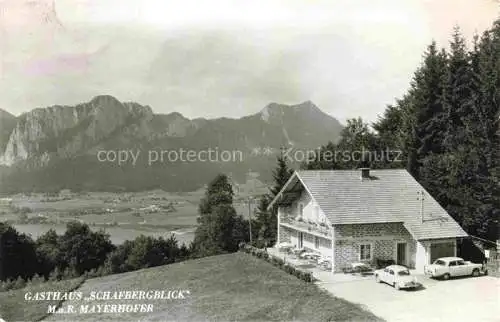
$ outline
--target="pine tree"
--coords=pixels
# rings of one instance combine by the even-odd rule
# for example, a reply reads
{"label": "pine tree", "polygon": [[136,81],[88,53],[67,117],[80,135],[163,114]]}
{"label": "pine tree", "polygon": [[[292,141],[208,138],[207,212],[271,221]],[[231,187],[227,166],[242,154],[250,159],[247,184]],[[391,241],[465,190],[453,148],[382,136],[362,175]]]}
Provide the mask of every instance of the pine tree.
{"label": "pine tree", "polygon": [[457,26],[454,31],[452,40],[450,44],[451,51],[449,56],[449,60],[446,77],[446,82],[444,92],[445,97],[444,104],[445,111],[447,118],[447,124],[446,135],[444,139],[445,152],[463,152],[471,137],[467,131],[469,130],[466,125],[468,118],[473,114],[474,110],[475,96],[473,90],[474,78],[470,61],[470,56],[467,50],[465,40],[461,34]]}
{"label": "pine tree", "polygon": [[258,246],[273,245],[277,238],[277,208],[275,207],[270,210],[267,209],[271,201],[275,198],[292,175],[294,171],[288,165],[288,161],[285,155],[282,152],[277,159],[277,165],[273,172],[273,179],[274,183],[268,194],[264,194],[260,199],[257,211],[257,217],[253,225],[258,232]]}
{"label": "pine tree", "polygon": [[378,117],[377,121],[372,123],[372,128],[376,131],[380,145],[395,148],[399,146],[398,136],[400,131],[402,127],[402,119],[403,113],[399,105],[387,105],[384,111],[383,115]]}
{"label": "pine tree", "polygon": [[199,210],[200,214],[204,214],[211,213],[214,205],[223,204],[233,204],[234,191],[228,177],[220,173],[217,177],[212,180],[208,186],[204,197],[201,201],[199,206]]}
{"label": "pine tree", "polygon": [[479,90],[479,94],[478,105],[480,118],[479,123],[480,128],[477,130],[482,130],[483,143],[485,156],[488,168],[494,177],[500,178],[500,144],[500,19],[494,23],[493,29],[485,31],[478,46],[476,57],[477,57],[476,72],[478,76]]}
{"label": "pine tree", "polygon": [[422,176],[420,169],[426,157],[432,154],[442,153],[442,143],[446,127],[444,111],[443,105],[444,83],[446,68],[446,53],[438,50],[435,42],[432,42],[428,47],[424,57],[423,63],[415,73],[408,94],[402,102],[401,100],[403,110],[403,125],[406,129],[407,136],[403,139],[406,146],[407,168],[410,173],[418,179]]}
{"label": "pine tree", "polygon": [[381,141],[387,144],[398,131],[390,126],[391,119],[397,119],[394,115],[400,115],[398,142],[403,150],[408,169],[468,233],[492,240],[499,238],[500,197],[499,169],[500,123],[500,19],[480,38],[475,36],[472,51],[467,49],[465,41],[457,27],[453,33],[449,53],[437,49],[434,43],[429,46],[422,65],[417,71],[406,95],[398,101],[396,107],[388,107],[384,116],[374,126]]}
{"label": "pine tree", "polygon": [[195,232],[195,237],[193,243],[193,247],[195,252],[195,256],[208,256],[228,252],[233,252],[237,250],[239,242],[246,241],[247,237],[246,232],[240,230],[245,228],[244,227],[242,218],[238,217],[233,206],[233,190],[228,178],[226,175],[220,174],[208,185],[205,196],[201,201],[199,209],[198,226]]}
{"label": "pine tree", "polygon": [[490,239],[498,238],[499,199],[500,195],[495,163],[498,146],[498,136],[494,134],[498,129],[498,105],[493,98],[499,86],[495,81],[495,62],[500,55],[500,51],[493,49],[489,31],[480,40],[474,39],[474,49],[469,52],[465,45],[465,41],[456,28],[452,40],[443,101],[447,118],[446,135],[443,141],[443,152],[424,159],[421,173],[424,185],[459,223],[471,234]]}
{"label": "pine tree", "polygon": [[472,228],[475,232],[485,238],[493,240],[499,237],[500,199],[499,164],[500,160],[499,148],[500,144],[500,94],[500,20],[494,24],[492,29],[485,32],[479,41],[477,37],[474,42],[474,49],[471,54],[471,65],[474,77],[474,111],[470,117],[468,125],[471,145],[469,154],[475,156],[476,162],[472,164],[475,175],[471,182],[473,193],[479,205],[473,214]]}
{"label": "pine tree", "polygon": [[256,218],[252,224],[257,234],[257,238],[256,247],[265,247],[267,243],[267,245],[272,245],[276,239],[277,227],[277,218],[274,216],[273,211],[268,210],[268,207],[271,201],[269,194],[263,194],[258,201],[258,204],[256,212]]}
{"label": "pine tree", "polygon": [[279,192],[283,187],[289,179],[293,173],[293,169],[290,169],[288,165],[288,161],[283,153],[278,156],[277,161],[277,165],[273,173],[273,177],[274,185],[270,189],[271,197],[274,198]]}
{"label": "pine tree", "polygon": [[395,145],[401,152],[399,156],[400,163],[398,165],[401,167],[405,167],[411,173],[412,173],[411,169],[416,169],[416,150],[414,142],[415,135],[414,134],[415,121],[413,115],[413,113],[411,90],[400,99],[396,99],[396,107],[398,115],[398,119],[399,123],[396,129],[389,132],[388,136],[392,137]]}
{"label": "pine tree", "polygon": [[403,149],[403,138],[404,116],[404,111],[399,101],[396,105],[388,105],[385,110],[383,116],[378,118],[376,122],[372,123],[372,127],[376,132],[376,136],[377,146],[376,151],[381,154],[383,158],[380,162],[380,166],[384,168],[400,168],[404,166],[404,161],[402,153]]}
{"label": "pine tree", "polygon": [[324,169],[324,170],[328,169],[332,170],[335,169],[339,169],[341,166],[337,159],[337,145],[330,141],[327,144],[322,146],[316,150],[314,155],[312,159],[306,161],[301,165],[301,169],[310,170],[320,170]]}
{"label": "pine tree", "polygon": [[362,167],[373,167],[371,168],[383,167],[380,155],[375,155],[378,150],[379,143],[376,136],[369,128],[369,124],[363,121],[361,117],[347,120],[347,124],[341,132],[338,144],[330,142],[325,146],[321,147],[316,154],[315,158],[302,165],[302,168],[310,170],[329,169],[329,170],[340,169],[354,169]]}

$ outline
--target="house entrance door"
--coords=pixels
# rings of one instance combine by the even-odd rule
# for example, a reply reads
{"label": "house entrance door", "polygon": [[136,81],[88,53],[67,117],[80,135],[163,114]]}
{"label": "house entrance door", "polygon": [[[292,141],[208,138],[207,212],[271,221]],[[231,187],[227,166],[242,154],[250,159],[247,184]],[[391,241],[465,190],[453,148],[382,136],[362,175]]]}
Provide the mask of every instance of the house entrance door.
{"label": "house entrance door", "polygon": [[407,244],[403,242],[401,243],[397,243],[397,247],[396,252],[397,252],[396,259],[396,264],[401,265],[407,265]]}

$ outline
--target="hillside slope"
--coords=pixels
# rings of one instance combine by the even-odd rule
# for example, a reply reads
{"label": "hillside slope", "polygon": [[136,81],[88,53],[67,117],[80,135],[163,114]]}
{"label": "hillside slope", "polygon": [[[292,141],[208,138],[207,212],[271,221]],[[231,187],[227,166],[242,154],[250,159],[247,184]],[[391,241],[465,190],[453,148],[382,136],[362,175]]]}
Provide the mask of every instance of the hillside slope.
{"label": "hillside slope", "polygon": [[63,314],[49,316],[48,321],[133,321],[268,321],[380,321],[377,317],[353,304],[344,300],[335,298],[311,284],[306,283],[282,271],[268,263],[243,253],[237,253],[198,259],[170,265],[87,280],[79,289],[86,297],[92,292],[147,290],[189,290],[190,294],[185,299],[142,301],[111,300],[97,301],[77,301],[64,303],[77,307],[81,305],[130,303],[150,303],[154,305],[153,313]]}

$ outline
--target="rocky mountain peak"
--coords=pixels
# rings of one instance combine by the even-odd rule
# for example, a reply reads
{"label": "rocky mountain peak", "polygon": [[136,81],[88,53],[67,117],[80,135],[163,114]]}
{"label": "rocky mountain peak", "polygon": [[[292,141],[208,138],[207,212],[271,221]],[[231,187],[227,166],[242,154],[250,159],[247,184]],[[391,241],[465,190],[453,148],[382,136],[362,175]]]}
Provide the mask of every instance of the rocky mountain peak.
{"label": "rocky mountain peak", "polygon": [[325,113],[315,105],[312,101],[308,100],[308,101],[293,105],[289,105],[274,103],[274,102],[269,104],[261,110],[259,114],[264,121],[268,122],[279,121],[283,121],[283,118],[290,114],[295,114],[299,113],[300,117],[310,117],[315,118],[320,117],[325,115]]}
{"label": "rocky mountain peak", "polygon": [[296,109],[304,111],[313,112],[319,112],[323,113],[320,108],[316,106],[312,101],[308,100],[302,103],[292,106]]}
{"label": "rocky mountain peak", "polygon": [[170,119],[179,120],[189,120],[184,115],[179,112],[174,112],[164,115]]}
{"label": "rocky mountain peak", "polygon": [[73,106],[53,106],[45,108],[37,108],[21,115],[8,137],[7,143],[2,151],[3,155],[0,159],[0,164],[11,165],[19,161],[38,157],[42,154],[47,161],[46,155],[66,156],[75,154],[89,147],[106,138],[115,131],[134,122],[149,121],[153,116],[152,108],[142,106],[136,103],[122,103],[114,97],[109,95],[98,95],[88,102]]}
{"label": "rocky mountain peak", "polygon": [[90,100],[90,103],[100,105],[113,103],[111,104],[121,104],[121,102],[113,96],[109,95],[97,95]]}
{"label": "rocky mountain peak", "polygon": [[[321,111],[311,100],[293,105],[270,103],[261,112],[240,118],[190,119],[177,112],[166,114],[154,114],[151,108],[134,102],[122,102],[110,95],[99,95],[86,102],[73,106],[56,105],[45,108],[37,108],[12,119],[7,112],[5,119],[13,120],[9,128],[0,137],[0,166],[9,176],[0,176],[0,191],[3,186],[13,190],[36,186],[43,190],[52,186],[72,188],[75,184],[98,190],[119,186],[128,189],[138,189],[160,185],[169,189],[194,189],[201,183],[207,181],[221,171],[231,171],[239,176],[253,169],[259,173],[266,173],[275,163],[274,155],[255,155],[255,150],[266,147],[269,152],[287,145],[303,148],[316,147],[328,140],[335,141],[343,127],[336,119]],[[139,148],[144,150],[154,149],[171,150],[188,148],[197,151],[203,151],[210,147],[230,151],[241,151],[246,157],[240,162],[183,162],[175,164],[168,162],[151,166],[145,163],[130,166],[124,178],[123,169],[115,164],[104,164],[96,159],[96,151],[102,150]],[[26,168],[30,170],[30,176],[25,175]]]}
{"label": "rocky mountain peak", "polygon": [[278,104],[273,102],[269,104],[261,110],[259,114],[264,121],[269,122],[273,119],[281,119],[284,113],[283,108],[287,106],[285,105]]}

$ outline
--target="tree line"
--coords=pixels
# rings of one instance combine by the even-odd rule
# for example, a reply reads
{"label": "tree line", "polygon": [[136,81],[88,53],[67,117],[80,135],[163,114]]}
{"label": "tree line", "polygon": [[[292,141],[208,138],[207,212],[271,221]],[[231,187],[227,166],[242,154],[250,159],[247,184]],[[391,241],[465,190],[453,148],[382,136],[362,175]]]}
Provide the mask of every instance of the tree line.
{"label": "tree line", "polygon": [[[473,39],[471,49],[457,27],[454,31],[448,49],[439,48],[435,42],[431,43],[424,54],[422,63],[415,72],[408,91],[393,105],[389,105],[375,123],[368,124],[360,118],[349,120],[337,145],[331,142],[321,148],[316,158],[301,166],[306,169],[350,169],[363,166],[374,168],[406,168],[415,178],[450,214],[469,234],[494,241],[499,238],[500,194],[500,19],[491,28]],[[346,151],[401,151],[401,157],[397,161],[392,159],[352,161],[325,161],[321,156],[327,152]]]}
{"label": "tree line", "polygon": [[117,246],[113,245],[108,234],[103,231],[92,231],[88,225],[77,222],[69,222],[65,234],[59,235],[52,229],[33,240],[30,236],[18,232],[10,225],[0,223],[0,281],[4,281],[20,279],[25,281],[35,278],[41,278],[45,280],[57,280],[77,277],[90,273],[98,276],[124,272],[173,263],[184,260],[190,256],[190,249],[184,244],[180,245],[173,235],[166,239],[161,237],[157,238],[142,235],[133,240],[128,240]]}

